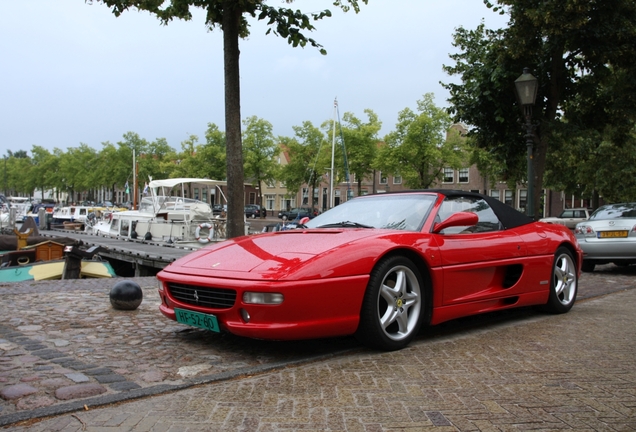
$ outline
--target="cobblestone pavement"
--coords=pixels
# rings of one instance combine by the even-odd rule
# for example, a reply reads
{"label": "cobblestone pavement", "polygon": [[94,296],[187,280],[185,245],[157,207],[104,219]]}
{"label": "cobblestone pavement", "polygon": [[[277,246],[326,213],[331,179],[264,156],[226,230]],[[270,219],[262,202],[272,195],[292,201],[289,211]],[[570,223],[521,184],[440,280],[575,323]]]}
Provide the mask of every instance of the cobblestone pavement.
{"label": "cobblestone pavement", "polygon": [[636,430],[636,289],[636,269],[602,266],[597,272],[582,275],[579,286],[579,301],[568,315],[549,316],[528,309],[457,320],[426,330],[409,348],[393,353],[379,353],[360,348],[352,338],[275,344],[194,330],[163,318],[159,313],[154,277],[134,279],[144,288],[144,301],[136,311],[113,310],[107,296],[114,281],[92,280],[45,282],[0,286],[2,320],[0,324],[0,425],[14,430],[52,431],[241,430],[248,431],[317,430],[358,431],[412,430],[461,431],[494,430]]}

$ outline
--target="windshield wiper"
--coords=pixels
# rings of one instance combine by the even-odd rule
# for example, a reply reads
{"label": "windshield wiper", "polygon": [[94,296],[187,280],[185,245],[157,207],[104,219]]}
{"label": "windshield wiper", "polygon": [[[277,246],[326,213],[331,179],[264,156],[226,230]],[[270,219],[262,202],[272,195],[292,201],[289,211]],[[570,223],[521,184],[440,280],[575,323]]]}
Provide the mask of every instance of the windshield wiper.
{"label": "windshield wiper", "polygon": [[343,221],[341,222],[333,223],[319,226],[316,228],[332,228],[336,227],[355,228],[374,228],[374,227],[358,223],[358,222],[347,221]]}

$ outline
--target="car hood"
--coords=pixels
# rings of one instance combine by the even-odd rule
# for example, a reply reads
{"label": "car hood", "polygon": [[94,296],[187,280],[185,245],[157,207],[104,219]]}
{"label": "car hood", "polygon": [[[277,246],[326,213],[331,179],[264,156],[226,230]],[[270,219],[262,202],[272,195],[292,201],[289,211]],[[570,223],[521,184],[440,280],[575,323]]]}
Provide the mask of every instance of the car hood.
{"label": "car hood", "polygon": [[326,255],[366,238],[382,235],[386,235],[386,230],[358,229],[314,229],[310,230],[294,230],[246,236],[224,242],[199,250],[177,260],[164,269],[165,272],[197,276],[261,280],[265,279],[276,280],[287,277],[302,266],[307,266],[309,262],[316,261],[317,257]]}

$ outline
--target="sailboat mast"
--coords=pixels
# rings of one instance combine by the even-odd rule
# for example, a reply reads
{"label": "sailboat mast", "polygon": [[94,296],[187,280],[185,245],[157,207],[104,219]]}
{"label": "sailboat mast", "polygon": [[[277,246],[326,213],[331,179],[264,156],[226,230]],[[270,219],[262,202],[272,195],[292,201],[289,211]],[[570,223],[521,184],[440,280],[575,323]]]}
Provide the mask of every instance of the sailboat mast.
{"label": "sailboat mast", "polygon": [[337,101],[337,97],[334,101],[334,112],[333,123],[332,146],[331,158],[330,179],[330,199],[329,208],[333,208],[334,206],[333,193],[334,195],[334,164],[335,150],[336,128],[336,123]]}
{"label": "sailboat mast", "polygon": [[133,149],[133,205],[132,209],[135,210],[137,209],[137,171],[136,156],[135,149]]}

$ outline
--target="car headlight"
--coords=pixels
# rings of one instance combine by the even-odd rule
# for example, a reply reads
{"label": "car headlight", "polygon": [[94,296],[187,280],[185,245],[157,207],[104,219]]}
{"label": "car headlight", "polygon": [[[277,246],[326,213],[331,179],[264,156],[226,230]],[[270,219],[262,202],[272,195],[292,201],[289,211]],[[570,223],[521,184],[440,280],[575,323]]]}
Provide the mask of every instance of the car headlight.
{"label": "car headlight", "polygon": [[283,294],[279,293],[250,292],[244,292],[242,299],[244,303],[253,304],[277,305],[283,302],[284,298]]}
{"label": "car headlight", "polygon": [[164,289],[163,282],[157,279],[158,289],[161,292],[163,292]]}

